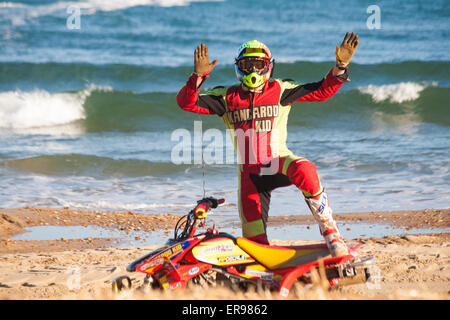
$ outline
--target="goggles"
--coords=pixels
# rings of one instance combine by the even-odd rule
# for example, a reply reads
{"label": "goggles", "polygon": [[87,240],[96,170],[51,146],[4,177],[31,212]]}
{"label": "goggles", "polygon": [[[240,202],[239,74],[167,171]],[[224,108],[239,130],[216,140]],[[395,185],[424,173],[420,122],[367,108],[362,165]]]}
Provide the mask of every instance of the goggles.
{"label": "goggles", "polygon": [[246,58],[242,58],[237,61],[238,68],[245,73],[250,74],[248,73],[256,72],[261,73],[259,72],[266,70],[264,69],[268,69],[270,63],[269,59],[265,58],[255,57],[244,57]]}

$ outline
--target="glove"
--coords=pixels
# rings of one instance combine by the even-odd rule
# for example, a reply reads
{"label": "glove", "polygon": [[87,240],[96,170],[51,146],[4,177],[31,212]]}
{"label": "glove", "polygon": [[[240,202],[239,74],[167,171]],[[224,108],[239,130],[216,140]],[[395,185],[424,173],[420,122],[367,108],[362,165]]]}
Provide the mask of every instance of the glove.
{"label": "glove", "polygon": [[204,76],[209,74],[211,70],[215,67],[218,62],[218,60],[214,60],[211,64],[209,62],[208,49],[206,45],[204,44],[200,44],[196,49],[194,53],[194,73],[198,75],[199,76]]}
{"label": "glove", "polygon": [[359,43],[358,39],[358,35],[356,35],[353,31],[349,37],[349,32],[347,32],[345,37],[341,45],[340,46],[336,46],[336,59],[338,64],[345,65],[349,64],[349,63],[357,48]]}

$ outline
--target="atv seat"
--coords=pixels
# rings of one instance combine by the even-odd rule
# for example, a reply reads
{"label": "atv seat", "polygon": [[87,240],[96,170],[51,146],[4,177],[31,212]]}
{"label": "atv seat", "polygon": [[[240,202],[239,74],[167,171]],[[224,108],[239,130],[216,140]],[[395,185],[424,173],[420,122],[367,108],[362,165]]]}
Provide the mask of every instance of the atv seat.
{"label": "atv seat", "polygon": [[273,270],[294,267],[314,261],[318,259],[330,256],[330,253],[325,243],[321,243],[302,246],[294,246],[288,247],[264,245],[238,236],[236,239],[238,246],[246,252],[256,260],[267,268]]}

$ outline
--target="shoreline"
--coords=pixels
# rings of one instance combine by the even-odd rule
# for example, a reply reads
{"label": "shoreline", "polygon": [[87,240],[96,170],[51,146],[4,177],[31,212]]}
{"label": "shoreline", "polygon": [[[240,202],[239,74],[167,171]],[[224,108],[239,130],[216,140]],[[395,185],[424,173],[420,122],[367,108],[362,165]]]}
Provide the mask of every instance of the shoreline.
{"label": "shoreline", "polygon": [[[101,248],[106,248],[122,237],[124,233],[128,234],[143,232],[149,233],[162,230],[168,235],[170,234],[181,215],[171,214],[151,214],[131,212],[74,210],[66,207],[62,209],[54,208],[43,208],[27,207],[12,209],[0,209],[0,253],[21,253],[41,251],[53,251]],[[425,228],[434,230],[438,233],[450,227],[450,208],[442,209],[408,210],[394,211],[337,213],[333,215],[336,221],[348,223],[368,222],[374,224],[387,224],[397,228],[403,228],[407,230]],[[41,240],[11,240],[10,238],[28,231],[24,228],[39,226],[93,226],[110,230],[116,231],[117,237],[104,237],[100,238],[92,237],[75,239]],[[269,216],[268,226],[299,225],[316,225],[312,215],[286,215],[282,216]],[[230,223],[235,227],[239,228],[239,219],[235,222]],[[138,235],[135,240],[141,240]]]}

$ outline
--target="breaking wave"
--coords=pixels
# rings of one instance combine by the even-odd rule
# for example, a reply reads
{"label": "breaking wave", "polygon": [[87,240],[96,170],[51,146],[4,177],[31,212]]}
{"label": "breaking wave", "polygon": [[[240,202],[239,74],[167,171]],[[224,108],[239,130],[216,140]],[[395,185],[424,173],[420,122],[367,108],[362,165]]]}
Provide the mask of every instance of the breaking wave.
{"label": "breaking wave", "polygon": [[378,102],[388,101],[392,103],[402,103],[408,101],[412,101],[417,99],[420,97],[420,93],[428,86],[437,86],[436,82],[429,84],[410,82],[403,82],[396,84],[382,85],[378,86],[374,85],[370,85],[365,87],[360,87],[359,91],[365,94],[369,94],[375,102],[380,103]]}

